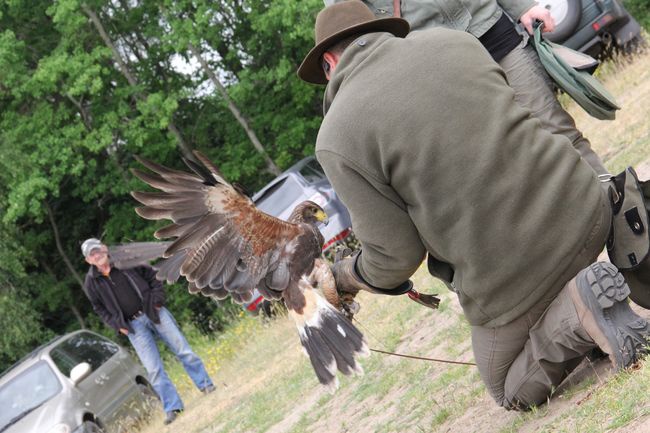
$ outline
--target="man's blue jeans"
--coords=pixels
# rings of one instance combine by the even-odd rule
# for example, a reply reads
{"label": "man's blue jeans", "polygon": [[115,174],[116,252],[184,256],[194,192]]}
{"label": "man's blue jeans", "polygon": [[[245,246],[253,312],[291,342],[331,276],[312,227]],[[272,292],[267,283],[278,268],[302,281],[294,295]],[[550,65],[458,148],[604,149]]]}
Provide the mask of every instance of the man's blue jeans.
{"label": "man's blue jeans", "polygon": [[144,314],[128,322],[135,332],[127,334],[149,376],[149,381],[161,399],[165,412],[183,409],[183,404],[179,395],[164,369],[163,363],[156,344],[156,339],[160,337],[182,363],[186,371],[197,387],[201,390],[213,385],[211,380],[200,358],[193,352],[170,312],[164,306],[159,312],[160,324],[156,324]]}

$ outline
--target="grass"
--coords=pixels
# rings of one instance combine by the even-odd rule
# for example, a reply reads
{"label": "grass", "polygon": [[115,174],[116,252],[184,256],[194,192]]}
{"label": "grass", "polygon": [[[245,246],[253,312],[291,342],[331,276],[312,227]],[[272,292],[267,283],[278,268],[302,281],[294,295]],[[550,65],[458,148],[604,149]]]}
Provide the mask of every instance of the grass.
{"label": "grass", "polygon": [[[603,362],[593,370],[589,366],[546,404],[525,413],[508,411],[498,408],[487,394],[475,367],[451,365],[393,357],[375,353],[363,361],[365,373],[362,377],[342,377],[339,391],[332,396],[318,385],[307,359],[302,355],[293,324],[284,316],[269,323],[245,316],[216,338],[204,337],[189,329],[192,346],[203,359],[218,388],[217,392],[204,397],[196,391],[178,363],[167,360],[170,375],[179,388],[186,403],[187,411],[171,427],[161,428],[161,415],[141,429],[141,433],[167,431],[228,433],[277,432],[489,432],[625,432],[650,431],[650,370],[644,362],[636,369],[612,375],[605,371]],[[359,326],[373,348],[427,357],[472,361],[469,325],[463,319],[457,299],[422,268],[414,275],[415,285],[424,292],[441,294],[441,306],[435,313],[403,298],[382,297],[360,294],[362,309],[357,317]],[[599,121],[591,118],[572,102],[564,102],[611,172],[617,173],[628,165],[637,165],[650,156],[650,54],[644,54],[631,63],[622,61],[605,65],[599,75],[623,108],[614,122]]]}

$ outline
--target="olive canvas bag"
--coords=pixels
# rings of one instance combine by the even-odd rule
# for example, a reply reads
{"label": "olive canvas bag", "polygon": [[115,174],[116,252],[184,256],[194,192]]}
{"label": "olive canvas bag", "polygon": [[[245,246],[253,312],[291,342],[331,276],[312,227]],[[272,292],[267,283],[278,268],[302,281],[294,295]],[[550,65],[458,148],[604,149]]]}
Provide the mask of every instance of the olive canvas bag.
{"label": "olive canvas bag", "polygon": [[607,245],[610,261],[617,266],[625,278],[631,290],[630,298],[640,306],[650,309],[650,234],[649,230],[650,194],[650,181],[639,181],[636,173],[633,168],[629,167],[621,173],[611,178],[612,187],[608,190],[612,206],[612,225]]}
{"label": "olive canvas bag", "polygon": [[588,113],[593,117],[603,120],[614,120],[616,111],[620,108],[615,99],[596,78],[589,73],[597,66],[598,62],[589,56],[569,48],[546,40],[542,35],[542,25],[537,25],[534,30],[533,39],[533,45],[537,52],[540,60],[545,69],[554,82],[573,99]]}

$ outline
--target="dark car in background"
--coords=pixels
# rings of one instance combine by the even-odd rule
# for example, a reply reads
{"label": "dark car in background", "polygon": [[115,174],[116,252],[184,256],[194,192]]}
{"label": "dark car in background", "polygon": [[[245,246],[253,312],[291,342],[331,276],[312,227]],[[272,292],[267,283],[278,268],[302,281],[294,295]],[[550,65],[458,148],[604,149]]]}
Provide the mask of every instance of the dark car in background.
{"label": "dark car in background", "polygon": [[[321,166],[313,156],[309,156],[295,164],[280,175],[255,194],[252,198],[258,208],[267,213],[281,219],[286,220],[296,205],[305,200],[310,200],[321,206],[328,216],[329,222],[326,226],[319,227],[325,239],[323,249],[324,253],[330,250],[337,244],[344,242],[352,237],[351,222],[350,215],[332,187]],[[269,303],[255,290],[253,301],[244,305],[249,312],[256,313],[261,307],[265,312],[269,307]]]}
{"label": "dark car in background", "polygon": [[0,433],[76,433],[117,432],[145,414],[156,399],[156,395],[148,383],[143,367],[134,361],[126,350],[110,340],[93,332],[81,330],[58,337],[30,353],[0,376]]}
{"label": "dark car in background", "polygon": [[630,15],[619,0],[539,0],[539,4],[549,9],[556,23],[555,31],[545,35],[547,39],[598,58],[605,54],[610,53],[612,48],[625,51],[642,43],[641,28],[637,21]]}

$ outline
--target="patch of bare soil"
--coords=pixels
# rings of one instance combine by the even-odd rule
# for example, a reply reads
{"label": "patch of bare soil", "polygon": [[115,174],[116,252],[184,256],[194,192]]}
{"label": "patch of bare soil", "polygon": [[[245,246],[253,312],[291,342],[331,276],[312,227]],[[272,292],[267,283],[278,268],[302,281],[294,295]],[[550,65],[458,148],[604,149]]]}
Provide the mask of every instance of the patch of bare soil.
{"label": "patch of bare soil", "polygon": [[[512,430],[524,433],[534,433],[543,430],[544,426],[569,414],[591,398],[593,390],[592,384],[604,384],[613,373],[607,358],[591,361],[586,358],[563,383],[549,401],[538,409],[535,416],[520,422],[521,413],[500,408],[484,390],[463,414],[449,419],[435,430],[441,432],[468,433],[479,432],[486,433]],[[360,401],[350,398],[357,389],[349,388],[339,391],[326,404],[326,414],[309,425],[309,432],[345,433],[350,432],[374,432],[382,429],[386,422],[405,418],[408,414],[398,413],[398,403],[407,390],[407,386],[395,386],[379,400],[373,397]],[[448,343],[442,338],[438,344],[432,346],[431,341],[439,333],[444,334],[454,326],[458,326],[457,315],[461,310],[455,298],[449,297],[449,311],[444,314],[433,314],[425,308],[418,312],[404,331],[404,336],[396,347],[395,352],[434,358],[450,359]],[[275,433],[289,432],[303,416],[315,408],[323,392],[317,391],[305,396],[283,420],[268,431]],[[472,362],[471,342],[467,339],[459,343],[454,349],[459,355],[452,360]],[[650,418],[645,417],[618,431],[626,433],[650,432]],[[422,426],[430,426],[435,412],[432,406],[432,413],[422,416],[416,426],[405,424],[401,432],[422,432]],[[382,361],[385,369],[371,374],[391,374],[391,370],[402,358],[388,357]],[[453,400],[454,386],[450,386],[435,399],[443,406]],[[424,380],[433,381],[450,367],[446,364],[441,364],[431,370]],[[650,311],[632,305],[637,313],[650,320]],[[359,415],[372,410],[375,406],[382,409],[369,416]],[[566,426],[569,431],[578,431],[578,427]],[[650,164],[646,164],[644,170],[650,169]]]}

